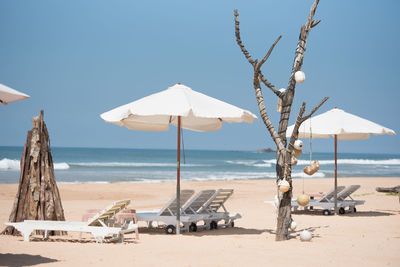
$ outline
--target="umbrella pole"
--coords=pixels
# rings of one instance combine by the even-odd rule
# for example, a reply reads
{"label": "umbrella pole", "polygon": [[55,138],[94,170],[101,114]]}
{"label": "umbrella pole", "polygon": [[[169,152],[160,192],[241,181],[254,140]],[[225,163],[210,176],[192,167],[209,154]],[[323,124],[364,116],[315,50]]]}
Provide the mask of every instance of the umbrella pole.
{"label": "umbrella pole", "polygon": [[181,116],[178,116],[178,122],[177,133],[178,137],[177,142],[177,193],[176,191],[177,199],[177,217],[176,234],[179,235],[180,233],[180,213],[181,211],[180,194],[180,149],[181,123]]}
{"label": "umbrella pole", "polygon": [[334,200],[335,204],[334,206],[335,210],[335,214],[337,214],[338,210],[337,209],[337,135],[333,136],[335,137],[335,178],[334,183],[335,195]]}

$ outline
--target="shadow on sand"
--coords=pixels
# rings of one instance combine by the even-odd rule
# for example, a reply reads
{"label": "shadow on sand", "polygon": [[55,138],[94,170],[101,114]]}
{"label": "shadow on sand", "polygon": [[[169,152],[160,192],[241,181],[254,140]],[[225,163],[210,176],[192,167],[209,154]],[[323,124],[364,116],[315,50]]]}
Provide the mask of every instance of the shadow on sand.
{"label": "shadow on sand", "polygon": [[[341,214],[338,216],[353,217],[371,217],[390,216],[395,215],[400,213],[399,211],[395,211],[383,210],[381,211],[377,210],[375,211],[358,211],[355,213],[351,212],[347,212],[347,210],[345,214]],[[328,216],[322,214],[322,210],[303,210],[299,211],[293,212],[291,213],[295,215],[322,216]],[[334,214],[332,213],[331,217]]]}
{"label": "shadow on sand", "polygon": [[[320,236],[321,235],[313,233],[318,229],[323,228],[327,228],[330,226],[320,226],[316,227],[310,227],[298,230],[292,231],[294,230],[289,230],[289,239],[300,239],[300,233],[304,230],[306,230],[312,233],[312,237],[315,238],[320,238]],[[275,236],[276,232],[275,230],[269,229],[265,231],[271,235]]]}
{"label": "shadow on sand", "polygon": [[57,262],[58,260],[45,257],[39,255],[19,254],[10,254],[12,253],[2,254],[0,252],[0,266],[16,267],[19,266],[31,266],[39,264],[49,263],[53,262]]}
{"label": "shadow on sand", "polygon": [[[220,227],[220,228],[213,230],[204,229],[200,229],[196,232],[180,232],[184,235],[197,236],[199,237],[204,236],[231,235],[258,235],[268,231],[265,229],[257,229],[237,227]],[[167,235],[164,227],[157,227],[150,228],[144,227],[139,229],[139,232],[143,234],[156,235]]]}
{"label": "shadow on sand", "polygon": [[[96,243],[96,240],[93,238],[74,238],[68,237],[64,238],[54,237],[50,237],[46,239],[42,237],[35,236],[31,236],[30,238],[30,242],[58,242],[63,243],[61,242],[68,243],[79,243],[83,244],[88,243]],[[125,236],[123,242],[126,243],[130,244],[130,243],[134,244],[139,243],[137,242],[139,241],[134,238],[130,238],[129,236]],[[115,244],[115,242],[103,242],[103,244]],[[1,261],[0,262],[0,266],[2,266]],[[21,242],[23,242],[22,239]]]}

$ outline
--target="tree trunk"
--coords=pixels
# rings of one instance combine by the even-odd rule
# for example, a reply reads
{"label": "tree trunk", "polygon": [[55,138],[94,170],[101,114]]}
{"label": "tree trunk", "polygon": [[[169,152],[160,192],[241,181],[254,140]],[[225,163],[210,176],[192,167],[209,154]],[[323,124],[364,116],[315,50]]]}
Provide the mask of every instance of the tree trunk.
{"label": "tree trunk", "polygon": [[[296,50],[291,73],[287,89],[283,92],[278,91],[275,86],[266,79],[261,71],[261,66],[266,62],[275,46],[281,38],[280,35],[270,48],[267,53],[261,61],[252,58],[250,54],[246,49],[240,37],[239,20],[238,18],[239,14],[237,10],[234,11],[235,23],[235,31],[236,41],[242,52],[254,69],[253,84],[261,117],[265,125],[277,147],[277,161],[276,165],[277,183],[281,180],[285,180],[289,183],[290,187],[289,191],[285,192],[282,197],[281,196],[278,214],[276,240],[288,240],[288,229],[292,221],[291,216],[292,183],[291,174],[291,162],[293,147],[294,143],[298,136],[298,130],[302,122],[312,115],[328,98],[324,98],[308,115],[302,117],[305,110],[305,102],[303,104],[296,122],[289,144],[287,144],[286,133],[292,105],[295,93],[296,80],[295,79],[295,73],[301,69],[305,52],[307,37],[312,28],[316,26],[320,21],[314,21],[313,19],[319,0],[315,0],[310,10],[306,23],[301,27],[298,44]],[[282,102],[282,107],[280,117],[278,132],[277,132],[270,120],[264,102],[261,86],[262,81]]]}
{"label": "tree trunk", "polygon": [[[41,115],[33,118],[33,126],[32,130],[28,131],[27,138],[20,163],[21,171],[18,189],[9,219],[10,222],[20,222],[26,220],[57,220],[61,221],[65,220],[64,214],[58,189],[55,181],[53,161],[51,156],[49,136],[45,122],[43,120],[43,111],[41,111]],[[11,234],[15,235],[17,232],[12,226],[8,226],[3,230],[2,234]]]}
{"label": "tree trunk", "polygon": [[287,150],[283,150],[282,152],[278,152],[278,158],[276,168],[277,175],[280,180],[285,179],[289,183],[290,187],[288,191],[283,194],[280,200],[278,214],[277,225],[276,238],[275,236],[276,241],[288,240],[289,234],[288,227],[289,229],[292,218],[291,220],[291,209],[292,189],[291,168],[290,164],[291,158],[291,153]]}

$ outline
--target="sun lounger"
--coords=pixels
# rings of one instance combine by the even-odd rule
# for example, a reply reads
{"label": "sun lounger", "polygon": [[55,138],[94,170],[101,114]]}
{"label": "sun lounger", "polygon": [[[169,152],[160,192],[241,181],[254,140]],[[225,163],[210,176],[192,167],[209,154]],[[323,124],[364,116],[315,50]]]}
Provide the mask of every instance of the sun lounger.
{"label": "sun lounger", "polygon": [[185,215],[192,214],[198,214],[197,211],[211,198],[215,195],[216,191],[217,190],[203,190],[199,192],[182,207],[182,214],[187,214]]}
{"label": "sun lounger", "polygon": [[56,221],[38,220],[26,220],[22,222],[7,222],[6,225],[15,227],[24,237],[24,241],[29,241],[30,234],[35,230],[45,230],[45,236],[47,239],[48,231],[64,231],[87,232],[92,234],[97,242],[110,241],[123,241],[123,234],[134,231],[138,226],[132,222],[128,225],[124,225],[120,227],[111,227],[107,225],[108,221],[118,212],[129,204],[131,200],[121,200],[123,201],[118,201],[109,206],[92,218],[87,222]]}
{"label": "sun lounger", "polygon": [[[224,204],[230,197],[233,193],[233,189],[218,189],[215,193],[197,212],[201,217],[204,222],[204,226],[210,229],[216,229],[220,226],[234,226],[234,220],[242,217],[242,214],[238,213],[234,213],[228,212]],[[224,221],[224,224],[218,224],[219,221]],[[222,207],[223,211],[219,211]]]}
{"label": "sun lounger", "polygon": [[[334,188],[329,191],[321,196],[321,198],[317,199],[310,199],[310,201],[308,205],[304,206],[305,210],[306,209],[309,207],[314,207],[314,206],[326,208],[326,207],[330,207],[330,203],[334,205],[334,200],[335,190]],[[300,206],[297,201],[297,199],[292,199],[292,200],[291,204],[295,211],[297,211],[297,210]],[[342,191],[345,187],[343,186],[339,186],[338,185],[337,190],[338,193]]]}
{"label": "sun lounger", "polygon": [[[352,185],[348,186],[339,193],[338,193],[337,197],[338,201],[342,202],[349,203],[349,210],[356,212],[356,205],[361,205],[365,203],[365,201],[363,200],[355,200],[350,196],[361,187],[359,186],[361,185]],[[339,213],[342,214],[346,213],[345,212],[344,209],[339,209]]]}
{"label": "sun lounger", "polygon": [[[234,225],[233,221],[238,218],[241,218],[241,214],[237,213],[235,214],[227,212],[227,211],[223,204],[232,195],[233,191],[232,189],[221,189],[217,190],[203,190],[197,193],[190,201],[189,198],[194,194],[194,190],[181,190],[181,203],[187,202],[181,209],[181,215],[180,217],[183,231],[197,231],[198,228],[197,223],[203,221],[204,225],[198,227],[203,228],[216,229],[220,220],[225,220],[225,226],[233,226]],[[176,221],[176,207],[171,209],[170,204],[175,203],[175,195],[160,211],[146,212],[137,212],[138,221],[146,221],[150,228],[153,221],[160,221],[167,224],[166,231],[169,234],[174,233]],[[221,206],[224,211],[222,212],[217,212]]]}
{"label": "sun lounger", "polygon": [[[107,221],[107,225],[110,226],[116,226],[114,225],[120,226],[131,222],[132,220],[134,224],[137,224],[136,211],[137,210],[125,208],[114,215],[112,218]],[[93,217],[98,213],[102,211],[101,209],[88,209],[82,216],[82,221],[87,221]],[[136,235],[136,239],[139,240],[139,234],[138,227],[134,230]]]}
{"label": "sun lounger", "polygon": [[[174,195],[164,206],[162,209],[153,211],[136,211],[137,221],[145,221],[148,227],[152,227],[152,222],[162,222],[167,224],[166,232],[169,234],[175,232],[176,218],[178,208],[176,195]],[[181,190],[180,194],[180,198],[181,206],[185,204],[194,194],[194,190],[189,190]],[[183,216],[181,215],[180,219],[183,224],[187,224],[191,222],[189,216]]]}
{"label": "sun lounger", "polygon": [[[337,186],[337,205],[340,214],[344,214],[347,206],[351,212],[356,212],[355,205],[359,205],[364,203],[364,201],[355,201],[349,196],[361,186],[352,185],[347,187],[341,186]],[[322,207],[324,215],[330,215],[332,210],[335,206],[334,195],[335,197],[335,191],[336,190],[332,189],[321,197],[320,199],[311,199],[308,205],[304,206],[304,210],[310,207]],[[295,211],[297,210],[300,205],[298,204],[296,199],[294,199],[291,204]],[[351,198],[351,200],[346,200],[347,196]]]}

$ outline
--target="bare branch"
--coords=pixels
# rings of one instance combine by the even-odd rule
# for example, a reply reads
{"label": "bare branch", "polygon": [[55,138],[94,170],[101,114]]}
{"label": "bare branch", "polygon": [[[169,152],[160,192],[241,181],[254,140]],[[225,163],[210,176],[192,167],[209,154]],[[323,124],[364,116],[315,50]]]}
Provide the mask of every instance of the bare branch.
{"label": "bare branch", "polygon": [[270,83],[264,76],[260,70],[259,75],[260,79],[267,87],[271,89],[271,91],[277,95],[278,97],[280,94],[279,90],[277,90],[275,86]]}
{"label": "bare branch", "polygon": [[313,18],[315,14],[317,6],[318,6],[319,0],[315,0],[315,1],[310,9],[310,11],[308,19],[305,25],[306,26],[306,30],[309,31],[312,26],[313,22]]}
{"label": "bare branch", "polygon": [[296,82],[294,78],[296,71],[300,70],[303,63],[303,59],[306,48],[307,37],[311,29],[311,26],[313,22],[313,19],[319,0],[315,0],[310,10],[309,15],[307,21],[304,26],[301,27],[298,44],[296,49],[295,56],[293,64],[292,71],[288,84],[286,93],[281,97],[283,106],[280,118],[279,127],[279,134],[284,141],[286,137],[285,137],[289,119],[291,111],[291,107],[293,102],[295,91]]}
{"label": "bare branch", "polygon": [[244,44],[242,43],[240,35],[239,20],[238,15],[239,17],[239,13],[237,9],[234,10],[235,24],[235,34],[237,43],[248,61],[252,65],[254,65],[254,61],[251,56],[250,54],[245,48]]}
{"label": "bare branch", "polygon": [[312,21],[315,14],[317,6],[318,6],[319,0],[315,0],[315,1],[310,9],[309,15],[307,20],[304,26],[302,26],[300,32],[298,45],[295,53],[296,55],[293,63],[292,72],[290,77],[288,86],[288,90],[294,90],[295,88],[296,83],[294,79],[294,75],[296,71],[300,70],[303,63],[303,59],[306,48],[307,37],[313,26],[312,25],[316,26],[319,22]]}
{"label": "bare branch", "polygon": [[310,113],[306,115],[302,118],[302,122],[306,120],[312,116],[329,98],[330,97],[324,97],[318,105],[314,107]]}
{"label": "bare branch", "polygon": [[259,74],[261,81],[269,88],[270,88],[278,97],[280,92],[275,88],[275,86],[268,82],[268,81],[263,75],[260,70],[262,65],[267,61],[272,52],[272,51],[276,45],[282,37],[282,35],[280,35],[272,45],[265,56],[264,57],[256,66],[255,71],[256,72]]}
{"label": "bare branch", "polygon": [[275,46],[279,41],[282,37],[282,35],[280,35],[272,45],[265,56],[264,57],[260,62],[258,65],[256,70],[259,72],[261,67],[267,60],[271,54],[273,49],[274,49]]}
{"label": "bare branch", "polygon": [[302,115],[304,114],[306,105],[304,101],[303,103],[298,116],[295,123],[294,127],[289,143],[288,147],[289,151],[293,151],[294,147],[294,143],[298,138],[298,131],[302,123],[313,115],[329,98],[328,97],[324,97],[324,99],[322,99],[320,103],[313,108],[310,113],[304,116]]}
{"label": "bare branch", "polygon": [[316,20],[318,21],[313,21],[311,25],[311,29],[312,28],[318,25],[321,21],[322,20]]}
{"label": "bare branch", "polygon": [[283,143],[280,137],[277,133],[269,117],[265,106],[261,88],[260,86],[260,82],[258,79],[257,75],[255,73],[254,80],[254,86],[258,107],[259,107],[260,115],[264,123],[270,134],[276,145],[278,150],[281,150],[285,148]]}
{"label": "bare branch", "polygon": [[290,152],[292,152],[294,148],[294,143],[296,139],[297,141],[298,135],[298,131],[303,121],[302,119],[303,119],[302,115],[303,115],[305,111],[306,104],[307,103],[303,102],[301,107],[297,118],[295,123],[294,127],[289,143],[288,148]]}

